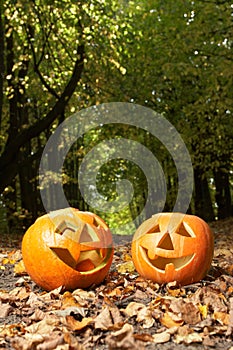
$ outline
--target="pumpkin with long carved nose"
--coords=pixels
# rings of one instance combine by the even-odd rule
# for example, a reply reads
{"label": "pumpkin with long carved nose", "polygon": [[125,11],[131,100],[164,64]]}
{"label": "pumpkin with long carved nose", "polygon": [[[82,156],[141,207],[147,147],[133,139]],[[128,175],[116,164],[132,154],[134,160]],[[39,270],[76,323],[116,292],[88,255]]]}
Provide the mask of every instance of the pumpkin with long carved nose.
{"label": "pumpkin with long carved nose", "polygon": [[113,252],[112,235],[106,223],[98,216],[90,212],[83,212],[73,208],[66,208],[51,212],[38,218],[33,225],[29,227],[23,238],[22,245],[22,254],[24,263],[26,270],[34,282],[46,290],[51,290],[61,286],[67,290],[73,290],[77,288],[86,288],[93,284],[98,284],[102,282],[106,276],[110,268],[113,256]]}
{"label": "pumpkin with long carved nose", "polygon": [[144,277],[160,284],[176,281],[181,285],[186,285],[203,279],[206,275],[211,265],[214,249],[214,242],[213,235],[210,228],[207,223],[197,216],[191,215],[187,215],[180,213],[158,213],[142,223],[135,233],[132,243],[132,256],[133,262],[138,273]]}

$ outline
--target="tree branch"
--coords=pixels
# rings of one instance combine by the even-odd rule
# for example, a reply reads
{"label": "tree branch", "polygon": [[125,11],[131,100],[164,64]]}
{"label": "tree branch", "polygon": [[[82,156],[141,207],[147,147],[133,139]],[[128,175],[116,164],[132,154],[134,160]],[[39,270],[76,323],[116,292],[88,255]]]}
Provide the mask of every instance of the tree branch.
{"label": "tree branch", "polygon": [[[11,168],[13,163],[18,161],[18,156],[20,147],[26,142],[37,136],[47,128],[51,125],[51,124],[64,110],[75,89],[80,78],[84,67],[84,44],[78,46],[77,53],[77,59],[74,66],[73,70],[72,75],[63,92],[57,101],[54,106],[43,119],[38,121],[21,132],[9,143],[2,154],[0,158],[0,179],[4,178],[6,173],[10,174],[9,173]],[[4,191],[4,182],[0,181],[0,192]]]}

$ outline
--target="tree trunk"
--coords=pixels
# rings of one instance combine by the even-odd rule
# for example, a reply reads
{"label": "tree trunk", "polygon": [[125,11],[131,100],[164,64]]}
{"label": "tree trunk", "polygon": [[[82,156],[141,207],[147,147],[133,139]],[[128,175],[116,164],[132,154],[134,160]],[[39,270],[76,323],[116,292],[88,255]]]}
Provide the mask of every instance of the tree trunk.
{"label": "tree trunk", "polygon": [[206,176],[202,174],[201,170],[198,168],[194,168],[194,173],[195,193],[194,196],[195,214],[200,217],[209,222],[214,220],[215,217],[214,214],[208,183]]}
{"label": "tree trunk", "polygon": [[229,174],[225,171],[221,169],[219,169],[214,172],[214,179],[215,183],[216,191],[215,197],[218,209],[218,219],[223,219],[231,216],[231,196],[230,189]]}
{"label": "tree trunk", "polygon": [[0,3],[0,130],[1,128],[2,117],[3,99],[3,87],[5,70],[4,61],[4,38],[3,13],[3,6],[1,1]]}

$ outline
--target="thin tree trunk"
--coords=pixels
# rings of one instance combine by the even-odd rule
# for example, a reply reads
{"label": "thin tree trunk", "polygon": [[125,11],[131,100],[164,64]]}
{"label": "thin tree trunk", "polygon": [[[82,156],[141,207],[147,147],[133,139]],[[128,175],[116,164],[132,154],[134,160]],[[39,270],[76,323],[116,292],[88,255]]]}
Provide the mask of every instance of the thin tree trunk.
{"label": "thin tree trunk", "polygon": [[218,219],[223,219],[231,216],[231,196],[230,189],[229,174],[225,171],[218,169],[218,170],[214,172],[214,179],[215,183],[216,191],[215,197],[218,208]]}
{"label": "thin tree trunk", "polygon": [[209,222],[214,220],[214,213],[211,199],[209,187],[208,182],[206,176],[202,174],[201,170],[199,168],[195,168],[194,171],[195,192],[194,196],[195,210],[195,214],[200,217]]}
{"label": "thin tree trunk", "polygon": [[0,4],[0,128],[1,130],[2,118],[3,100],[3,87],[5,70],[4,59],[4,53],[5,55],[4,48],[4,35],[3,16],[3,5],[1,1]]}

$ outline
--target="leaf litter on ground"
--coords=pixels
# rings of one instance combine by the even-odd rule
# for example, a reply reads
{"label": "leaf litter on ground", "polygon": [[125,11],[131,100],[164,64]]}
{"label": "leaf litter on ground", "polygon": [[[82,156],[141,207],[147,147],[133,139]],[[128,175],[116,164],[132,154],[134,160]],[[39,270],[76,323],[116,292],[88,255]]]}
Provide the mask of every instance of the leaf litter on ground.
{"label": "leaf litter on ground", "polygon": [[233,350],[233,318],[233,218],[219,222],[215,222],[212,226],[215,236],[215,253],[211,269],[204,280],[191,285],[180,287],[173,282],[162,286],[140,277],[132,265],[129,239],[122,238],[122,244],[116,246],[112,267],[105,281],[100,286],[93,286],[87,290],[77,289],[72,292],[62,290],[62,287],[49,292],[44,291],[34,284],[26,273],[22,260],[20,245],[15,247],[2,247],[0,253],[0,349],[8,349],[25,350],[34,349],[38,350],[93,349],[97,350],[112,349],[160,349],[162,343],[163,349],[192,349],[192,345],[196,349],[218,349]]}

